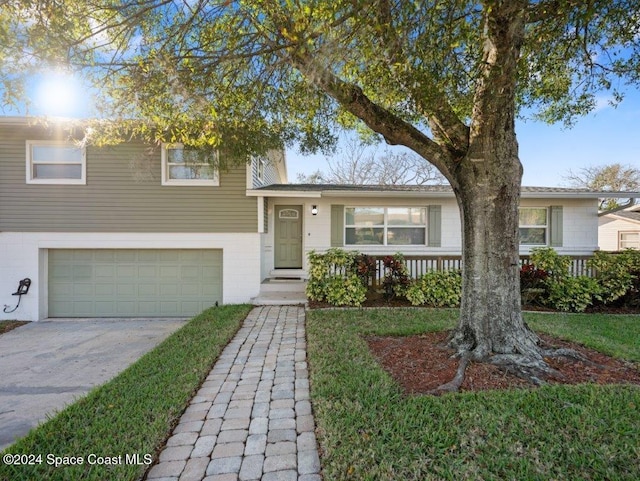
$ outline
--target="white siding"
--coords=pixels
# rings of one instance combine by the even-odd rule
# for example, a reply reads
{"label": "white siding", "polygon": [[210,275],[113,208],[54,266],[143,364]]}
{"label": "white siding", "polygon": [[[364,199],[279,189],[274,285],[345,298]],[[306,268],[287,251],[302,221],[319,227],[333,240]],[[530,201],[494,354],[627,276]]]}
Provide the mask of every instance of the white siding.
{"label": "white siding", "polygon": [[[598,230],[597,199],[522,199],[521,204],[522,207],[536,207],[563,206],[563,244],[562,248],[555,248],[558,252],[569,255],[587,255],[598,249]],[[524,248],[520,251],[524,254],[528,253],[528,249]]]}
{"label": "white siding", "polygon": [[640,224],[629,220],[625,220],[608,215],[604,215],[599,218],[598,234],[599,246],[601,250],[610,251],[615,251],[619,250],[619,232],[640,232]]}
{"label": "white siding", "polygon": [[[304,268],[307,269],[307,254],[312,250],[323,251],[331,247],[331,205],[358,206],[419,206],[438,205],[442,206],[441,247],[412,246],[355,246],[346,248],[379,255],[392,254],[400,250],[408,255],[461,255],[461,224],[457,202],[452,198],[393,198],[381,196],[379,197],[350,197],[298,198],[292,197],[270,198],[268,207],[269,219],[269,228],[263,239],[263,276],[273,268],[274,239],[273,234],[273,217],[274,205],[303,205],[303,240]],[[521,207],[549,207],[553,205],[563,206],[563,246],[556,248],[560,253],[570,255],[588,255],[598,248],[598,220],[596,199],[522,199]],[[310,209],[314,205],[318,205],[318,214],[313,216]],[[529,254],[529,248],[523,247],[520,254]]]}
{"label": "white siding", "polygon": [[251,233],[213,234],[181,233],[161,233],[157,234],[143,233],[68,233],[50,232],[28,233],[5,233],[0,233],[0,305],[14,307],[18,297],[10,295],[16,290],[19,280],[28,277],[32,280],[30,291],[22,300],[17,311],[8,315],[0,310],[0,319],[14,319],[35,321],[47,318],[48,294],[47,277],[48,249],[63,248],[82,248],[97,249],[101,248],[157,249],[223,249],[223,303],[227,304],[248,302],[259,293],[261,276],[260,267],[260,235]]}

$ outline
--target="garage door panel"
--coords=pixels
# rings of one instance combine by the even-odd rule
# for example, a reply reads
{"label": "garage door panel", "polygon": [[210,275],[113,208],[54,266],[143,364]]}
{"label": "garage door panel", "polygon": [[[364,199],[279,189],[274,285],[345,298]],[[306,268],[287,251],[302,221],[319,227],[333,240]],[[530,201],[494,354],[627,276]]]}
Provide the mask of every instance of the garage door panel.
{"label": "garage door panel", "polygon": [[191,316],[222,300],[222,250],[186,250],[82,249],[73,250],[57,249],[49,251],[49,316],[54,317],[66,317]]}
{"label": "garage door panel", "polygon": [[115,311],[118,316],[127,316],[134,315],[129,313],[135,312],[136,307],[136,303],[134,301],[130,301],[118,300],[115,307]]}
{"label": "garage door panel", "polygon": [[95,301],[95,309],[96,315],[102,317],[111,316],[114,311],[114,302],[106,301]]}
{"label": "garage door panel", "polygon": [[[116,264],[116,276],[118,279],[135,278],[136,274],[136,270],[135,265],[127,264]],[[122,262],[121,260],[116,262]]]}
{"label": "garage door panel", "polygon": [[114,250],[106,249],[101,250],[92,251],[94,252],[93,260],[104,263],[109,264],[113,264],[116,260],[116,254]]}
{"label": "garage door panel", "polygon": [[94,288],[94,292],[96,297],[106,296],[111,297],[115,294],[115,288],[116,286],[110,283],[109,284],[101,283],[96,283]]}
{"label": "garage door panel", "polygon": [[87,265],[74,265],[72,269],[72,277],[74,281],[85,281],[91,279],[93,271],[91,266]]}
{"label": "garage door panel", "polygon": [[137,250],[116,249],[113,250],[115,257],[115,262],[118,263],[137,262]]}
{"label": "garage door panel", "polygon": [[159,265],[159,271],[160,277],[166,279],[177,280],[179,277],[179,267],[176,265]]}
{"label": "garage door panel", "polygon": [[150,278],[155,279],[158,275],[158,271],[156,266],[150,265],[143,265],[138,267],[138,269],[137,274],[138,278]]}
{"label": "garage door panel", "polygon": [[94,266],[94,275],[96,278],[105,277],[111,279],[115,274],[115,266],[106,264],[98,264]]}
{"label": "garage door panel", "polygon": [[93,284],[87,283],[73,283],[73,292],[74,296],[94,297],[94,288]]}
{"label": "garage door panel", "polygon": [[93,251],[79,250],[74,250],[73,253],[72,257],[73,261],[82,261],[86,262],[94,260],[93,259],[93,255],[94,255]]}
{"label": "garage door panel", "polygon": [[172,316],[179,315],[180,311],[177,301],[164,301],[160,303],[160,311],[163,316]]}

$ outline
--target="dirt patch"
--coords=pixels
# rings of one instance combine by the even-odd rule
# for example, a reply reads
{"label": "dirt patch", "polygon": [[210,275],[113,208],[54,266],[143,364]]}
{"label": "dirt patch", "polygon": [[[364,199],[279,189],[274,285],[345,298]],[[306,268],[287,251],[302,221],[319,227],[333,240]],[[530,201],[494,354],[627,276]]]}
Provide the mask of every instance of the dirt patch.
{"label": "dirt patch", "polygon": [[[437,332],[405,337],[367,337],[366,340],[372,352],[384,368],[402,387],[406,394],[425,394],[452,380],[455,376],[459,361],[454,355],[454,350],[444,347],[448,332]],[[586,383],[609,384],[630,383],[640,385],[640,370],[630,362],[619,360],[587,348],[579,344],[558,339],[551,336],[541,335],[541,339],[550,346],[575,349],[589,359],[593,364],[566,358],[557,358],[547,359],[548,364],[562,374],[561,378],[548,379],[549,384],[575,384]],[[460,391],[475,391],[517,388],[532,388],[536,386],[516,376],[505,372],[492,364],[471,362],[467,368]]]}
{"label": "dirt patch", "polygon": [[0,321],[0,335],[10,331],[16,328],[28,323],[30,321]]}

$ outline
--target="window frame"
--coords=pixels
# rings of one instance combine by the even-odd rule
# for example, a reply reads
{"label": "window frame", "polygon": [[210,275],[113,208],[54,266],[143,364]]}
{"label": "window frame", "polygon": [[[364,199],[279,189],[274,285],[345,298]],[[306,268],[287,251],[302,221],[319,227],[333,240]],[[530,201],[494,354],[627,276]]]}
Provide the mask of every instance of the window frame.
{"label": "window frame", "polygon": [[[170,170],[169,166],[173,164],[178,165],[177,163],[168,163],[168,150],[175,149],[180,149],[184,150],[184,145],[181,143],[163,143],[161,149],[161,185],[166,186],[219,186],[219,170],[216,166],[214,169],[214,177],[211,179],[173,179],[169,178]],[[209,165],[206,162],[192,165]],[[219,154],[217,150],[214,155],[218,157]],[[186,162],[180,165],[188,165]]]}
{"label": "window frame", "polygon": [[[623,251],[621,250],[628,249],[640,249],[640,231],[637,231],[633,230],[635,231],[619,231],[618,234],[618,250]],[[637,245],[635,246],[624,246],[623,248],[622,242],[623,242],[622,238],[623,234],[635,234],[637,238]]]}
{"label": "window frame", "polygon": [[[426,247],[428,244],[428,210],[427,206],[413,206],[405,205],[399,206],[387,205],[383,206],[379,205],[362,205],[356,206],[344,206],[343,231],[344,238],[343,242],[344,246],[388,247],[400,247],[419,246]],[[369,225],[347,224],[347,211],[350,209],[383,209],[383,215],[382,224]],[[419,209],[424,211],[424,224],[408,225],[400,225],[389,223],[389,209]],[[354,229],[368,227],[375,229],[382,229],[382,234],[383,244],[360,244],[347,242],[348,237],[347,233],[348,229]],[[424,229],[424,242],[413,244],[394,244],[388,242],[388,233],[389,229]]]}
{"label": "window frame", "polygon": [[[537,206],[528,206],[524,207],[518,207],[519,231],[519,246],[532,247],[549,246],[551,241],[550,236],[550,231],[551,213],[549,207]],[[544,210],[546,213],[545,217],[546,219],[546,225],[526,224],[521,224],[522,217],[519,211],[526,210]],[[522,243],[522,237],[519,230],[525,228],[535,228],[539,229],[543,228],[545,232],[545,243]]]}
{"label": "window frame", "polygon": [[[67,141],[47,140],[26,140],[26,184],[65,185],[86,185],[86,148],[74,142]],[[81,157],[79,162],[59,162],[33,161],[33,147],[39,146],[72,148],[80,151]],[[34,165],[81,165],[81,173],[80,178],[40,178],[34,177]]]}
{"label": "window frame", "polygon": [[264,182],[265,174],[265,169],[266,163],[264,158],[260,157],[257,160],[257,177],[260,182]]}

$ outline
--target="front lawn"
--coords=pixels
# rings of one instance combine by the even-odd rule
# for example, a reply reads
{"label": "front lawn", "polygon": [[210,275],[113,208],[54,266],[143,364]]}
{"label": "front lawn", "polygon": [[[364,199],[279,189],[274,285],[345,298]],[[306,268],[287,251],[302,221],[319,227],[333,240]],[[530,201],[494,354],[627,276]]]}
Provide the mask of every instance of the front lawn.
{"label": "front lawn", "polygon": [[[384,480],[501,479],[556,480],[593,479],[640,480],[640,388],[636,386],[557,385],[536,389],[453,394],[439,397],[404,395],[398,385],[382,370],[369,351],[363,336],[411,335],[454,327],[458,310],[379,309],[375,310],[314,310],[307,314],[308,351],[313,403],[322,455],[324,479]],[[526,314],[526,320],[533,329],[569,339],[635,362],[640,362],[640,322],[633,316]]]}
{"label": "front lawn", "polygon": [[[91,391],[88,395],[65,409],[4,451],[4,454],[21,454],[18,460],[32,464],[10,466],[0,461],[0,480],[137,480],[143,475],[150,460],[154,457],[204,379],[209,373],[220,353],[236,332],[252,306],[241,305],[212,308],[197,316],[108,383]],[[82,465],[73,465],[82,459]]]}

